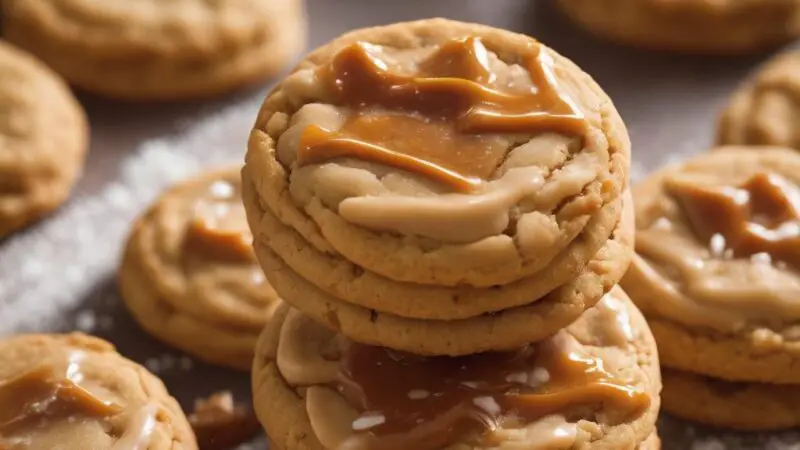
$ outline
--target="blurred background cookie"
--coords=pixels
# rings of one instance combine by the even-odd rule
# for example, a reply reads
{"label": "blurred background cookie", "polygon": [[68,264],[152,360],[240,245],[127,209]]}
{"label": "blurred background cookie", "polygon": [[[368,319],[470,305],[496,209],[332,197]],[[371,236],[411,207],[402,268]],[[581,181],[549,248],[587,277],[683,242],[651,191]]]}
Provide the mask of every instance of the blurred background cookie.
{"label": "blurred background cookie", "polygon": [[138,323],[152,335],[205,361],[242,370],[250,369],[257,337],[272,314],[277,298],[275,292],[266,281],[252,251],[252,237],[247,227],[239,189],[239,168],[207,172],[171,188],[134,224],[118,275],[120,290],[126,305]]}
{"label": "blurred background cookie", "polygon": [[752,52],[762,50],[788,42],[800,35],[800,0],[721,0],[717,1],[691,0],[558,0],[558,5],[574,22],[599,37],[638,47],[689,53],[724,54]]}
{"label": "blurred background cookie", "polygon": [[0,342],[0,420],[0,447],[14,449],[152,449],[197,450],[195,437],[179,405],[169,394],[161,381],[143,367],[121,356],[110,343],[78,333],[66,335],[20,335]]}
{"label": "blurred background cookie", "polygon": [[82,169],[88,144],[88,124],[83,110],[66,85],[58,76],[33,57],[4,42],[0,42],[0,238],[36,220],[54,210],[65,201]]}
{"label": "blurred background cookie", "polygon": [[769,62],[750,79],[744,82],[738,91],[734,93],[729,103],[721,115],[717,133],[718,145],[775,145],[800,149],[800,52],[792,51],[778,56]]}
{"label": "blurred background cookie", "polygon": [[303,5],[300,0],[187,0],[166,2],[154,0],[132,2],[127,0],[11,0],[3,3],[5,37],[39,57],[73,84],[85,90],[106,96],[130,100],[164,100],[212,96],[260,82],[284,68],[305,45],[306,26]]}
{"label": "blurred background cookie", "polygon": [[[663,366],[699,376],[696,381],[667,384],[677,388],[664,391],[665,409],[680,416],[735,428],[777,428],[797,425],[795,416],[776,418],[773,423],[748,413],[748,403],[756,404],[759,393],[765,393],[764,404],[773,403],[779,389],[768,387],[777,384],[798,386],[800,375],[796,369],[800,361],[800,305],[800,281],[797,270],[800,259],[800,154],[792,149],[776,147],[723,147],[656,172],[634,188],[637,230],[634,262],[621,283],[646,316],[657,341]],[[713,391],[708,395],[686,395],[706,383],[703,377],[733,382],[749,392],[741,401],[727,400]],[[719,415],[712,421],[708,408],[724,408],[726,404],[744,408],[740,419],[732,420],[733,414]],[[790,396],[784,402],[796,402],[798,397]],[[694,404],[706,400],[711,404]]]}

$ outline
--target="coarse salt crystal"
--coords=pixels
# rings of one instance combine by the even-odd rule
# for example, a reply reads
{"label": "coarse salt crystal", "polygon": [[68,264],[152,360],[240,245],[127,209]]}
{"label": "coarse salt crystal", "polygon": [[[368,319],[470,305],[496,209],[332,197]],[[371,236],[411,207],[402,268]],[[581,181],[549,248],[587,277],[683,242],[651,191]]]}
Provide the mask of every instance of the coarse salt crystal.
{"label": "coarse salt crystal", "polygon": [[500,406],[493,397],[487,396],[481,396],[473,399],[473,404],[474,404],[488,413],[494,415],[500,414],[501,410]]}
{"label": "coarse salt crystal", "polygon": [[366,413],[352,422],[352,429],[355,431],[363,431],[385,423],[385,416],[381,414],[370,413]]}

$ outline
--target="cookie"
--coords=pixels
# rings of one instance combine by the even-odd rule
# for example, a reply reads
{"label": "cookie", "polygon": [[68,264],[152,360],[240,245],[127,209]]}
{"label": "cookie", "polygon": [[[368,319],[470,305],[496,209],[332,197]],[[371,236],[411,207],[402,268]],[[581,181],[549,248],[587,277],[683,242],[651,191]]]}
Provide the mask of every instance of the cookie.
{"label": "cookie", "polygon": [[717,1],[695,0],[608,0],[600,2],[593,0],[558,0],[557,4],[564,13],[577,24],[598,37],[637,47],[686,53],[717,54],[737,54],[761,51],[790,41],[800,35],[800,0],[723,0]]}
{"label": "cookie", "polygon": [[692,374],[687,372],[666,369],[662,372],[663,381],[662,402],[664,411],[681,418],[717,427],[749,431],[770,431],[800,427],[800,394],[796,386],[761,383],[729,382]]}
{"label": "cookie", "polygon": [[[609,98],[585,72],[530,37],[484,26],[436,19],[355,30],[314,51],[267,97],[251,135],[244,174],[250,181],[244,188],[255,190],[245,208],[267,210],[321,253],[338,256],[383,277],[400,282],[440,286],[468,286],[482,288],[508,284],[541,272],[563,253],[605,205],[618,199],[626,186],[630,155],[628,132]],[[403,92],[396,98],[385,92]],[[255,228],[255,236],[267,231]],[[404,85],[404,91],[389,88]]]}
{"label": "cookie", "polygon": [[205,361],[248,371],[252,359],[256,339],[273,312],[278,296],[265,279],[252,250],[252,237],[247,227],[241,202],[239,167],[206,172],[197,177],[178,184],[165,192],[146,213],[136,221],[129,237],[118,276],[120,289],[126,305],[139,324],[152,335]]}
{"label": "cookie", "polygon": [[649,437],[638,446],[635,448],[638,450],[661,450],[661,441],[656,431],[654,431]]}
{"label": "cookie", "polygon": [[82,169],[88,144],[88,126],[85,115],[80,105],[60,78],[33,57],[5,43],[0,41],[0,113],[4,117],[0,124],[0,238],[33,222],[53,211],[65,201]]}
{"label": "cookie", "polygon": [[89,0],[12,0],[3,2],[4,37],[35,54],[74,85],[91,92],[115,98],[138,101],[181,99],[217,95],[259,83],[283,69],[305,45],[306,24],[302,2],[298,0],[189,0],[177,2],[112,0],[101,2]]}
{"label": "cookie", "polygon": [[171,397],[160,380],[141,366],[119,355],[111,344],[99,339],[76,333],[67,335],[22,335],[0,341],[0,417],[0,448],[51,449],[59,448],[108,450],[125,448],[148,449],[197,450],[198,446],[187,420],[175,399]]}
{"label": "cookie", "polygon": [[621,284],[649,319],[659,345],[664,366],[734,381],[798,383],[800,378],[796,368],[800,361],[800,309],[796,300],[800,295],[800,278],[796,269],[800,259],[800,154],[791,149],[774,147],[724,147],[660,170],[633,189],[636,214],[636,257]]}
{"label": "cookie", "polygon": [[[259,341],[253,368],[254,407],[270,439],[284,450],[350,448],[417,448],[421,449],[510,448],[633,448],[647,440],[640,448],[657,448],[652,436],[659,407],[660,378],[656,345],[641,315],[618,287],[569,327],[545,341],[504,353],[489,353],[456,358],[442,357],[424,358],[352,342],[287,306],[281,307]],[[503,420],[504,411],[515,408],[515,418]],[[483,427],[488,425],[497,426],[492,432]],[[520,394],[507,396],[509,389]]]}
{"label": "cookie", "polygon": [[625,217],[613,236],[576,278],[540,299],[527,305],[461,320],[430,320],[410,319],[365,308],[343,301],[321,290],[288,267],[268,246],[255,247],[268,279],[285,300],[314,319],[358,342],[373,344],[418,354],[433,355],[462,355],[492,350],[503,350],[515,348],[530,342],[544,339],[575,320],[587,309],[591,307],[618,282],[628,267],[633,247],[633,217]]}
{"label": "cookie", "polygon": [[794,51],[780,55],[760,69],[756,75],[744,83],[734,94],[721,116],[718,127],[717,140],[720,145],[773,145],[800,149],[800,127],[797,123],[800,116],[800,107],[797,100],[800,96],[800,53]]}

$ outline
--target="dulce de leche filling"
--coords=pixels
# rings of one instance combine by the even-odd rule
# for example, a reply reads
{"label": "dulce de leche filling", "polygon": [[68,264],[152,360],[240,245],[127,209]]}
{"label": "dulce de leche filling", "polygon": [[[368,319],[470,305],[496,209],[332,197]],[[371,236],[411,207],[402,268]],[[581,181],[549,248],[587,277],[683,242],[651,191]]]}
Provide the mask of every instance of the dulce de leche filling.
{"label": "dulce de leche filling", "polygon": [[297,156],[298,166],[318,163],[340,157],[352,157],[379,163],[420,174],[460,192],[471,192],[490,177],[506,156],[507,148],[480,136],[489,133],[536,133],[550,131],[582,137],[587,126],[582,114],[569,98],[560,92],[556,84],[551,58],[540,45],[533,46],[524,60],[535,87],[525,92],[504,91],[494,87],[496,76],[491,70],[487,50],[480,38],[471,37],[447,42],[418,65],[416,74],[398,73],[389,61],[380,58],[369,43],[357,42],[339,51],[330,63],[318,69],[321,78],[338,103],[355,111],[338,131],[327,130],[317,125],[308,125],[301,136]]}
{"label": "dulce de leche filling", "polygon": [[581,408],[595,408],[599,405],[612,409],[622,418],[634,418],[646,411],[650,403],[648,394],[627,384],[607,371],[601,359],[589,356],[578,350],[564,351],[562,339],[556,338],[540,345],[533,344],[514,352],[481,354],[462,357],[423,357],[398,353],[382,348],[353,343],[343,355],[337,389],[348,402],[363,413],[353,424],[353,430],[361,433],[361,441],[366,448],[395,449],[438,449],[473,436],[478,444],[491,444],[491,432],[502,427],[527,424],[554,414],[569,416],[570,412],[580,414]]}
{"label": "dulce de leche filling", "polygon": [[79,417],[102,418],[113,416],[121,412],[120,406],[101,400],[68,378],[59,377],[52,366],[44,365],[11,379],[0,383],[0,436],[13,434],[26,427],[33,427],[41,420],[62,420]]}
{"label": "dulce de leche filling", "polygon": [[726,249],[731,257],[747,257],[758,254],[767,254],[772,261],[788,263],[796,266],[800,264],[800,189],[777,174],[758,172],[739,186],[712,186],[688,182],[673,181],[668,187],[670,191],[678,200],[683,209],[692,228],[699,238],[707,242],[715,240]]}
{"label": "dulce de leche filling", "polygon": [[248,263],[252,262],[254,258],[252,247],[252,235],[247,224],[245,211],[240,198],[238,188],[226,181],[218,180],[211,184],[205,194],[194,203],[194,214],[186,232],[186,242],[187,250],[215,260]]}
{"label": "dulce de leche filling", "polygon": [[82,364],[85,355],[80,352],[70,354],[66,365],[53,362],[44,363],[16,377],[0,381],[0,448],[52,448],[58,444],[70,448],[81,448],[85,445],[98,445],[83,440],[91,437],[79,431],[63,433],[63,427],[86,427],[88,423],[95,422],[102,424],[97,430],[104,430],[103,436],[111,438],[110,450],[131,450],[147,448],[154,430],[159,407],[149,404],[139,408],[126,409],[115,401],[103,399],[83,384],[87,383]]}

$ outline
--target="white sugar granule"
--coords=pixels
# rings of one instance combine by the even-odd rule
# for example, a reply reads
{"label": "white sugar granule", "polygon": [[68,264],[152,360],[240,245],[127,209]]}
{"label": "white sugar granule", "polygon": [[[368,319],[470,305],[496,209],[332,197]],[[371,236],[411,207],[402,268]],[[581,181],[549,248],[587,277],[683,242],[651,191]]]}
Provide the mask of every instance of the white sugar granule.
{"label": "white sugar granule", "polygon": [[[145,209],[162,190],[174,182],[196,173],[201,167],[243,162],[248,134],[260,104],[261,94],[214,114],[206,114],[195,120],[180,132],[143,141],[119,162],[117,178],[92,194],[76,198],[40,225],[5,242],[0,255],[0,337],[17,332],[51,329],[65,313],[76,308],[96,286],[113,276],[132,220]],[[101,328],[114,326],[99,316],[95,324]],[[91,149],[91,152],[111,152],[117,149]]]}

